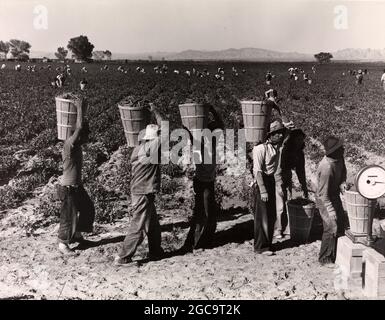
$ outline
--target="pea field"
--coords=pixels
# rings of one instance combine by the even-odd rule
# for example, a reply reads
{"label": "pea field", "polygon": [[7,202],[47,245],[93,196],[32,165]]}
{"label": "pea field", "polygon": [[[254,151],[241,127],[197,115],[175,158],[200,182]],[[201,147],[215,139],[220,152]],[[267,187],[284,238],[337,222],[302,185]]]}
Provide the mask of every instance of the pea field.
{"label": "pea field", "polygon": [[[106,233],[122,235],[130,210],[129,189],[131,148],[127,147],[117,103],[131,94],[154,103],[165,120],[170,121],[170,130],[182,127],[178,106],[187,100],[208,102],[221,111],[226,128],[243,128],[240,100],[263,97],[265,91],[272,88],[277,90],[281,112],[307,135],[305,152],[309,177],[322,157],[321,141],[330,133],[345,139],[348,169],[375,163],[380,164],[385,158],[385,130],[384,125],[385,93],[380,82],[383,66],[379,63],[348,63],[336,62],[316,66],[316,73],[312,72],[313,63],[199,62],[130,61],[125,63],[112,61],[106,63],[70,64],[72,72],[61,88],[54,88],[51,83],[58,73],[56,67],[63,67],[62,63],[37,63],[34,73],[27,70],[28,63],[21,63],[21,71],[16,71],[14,62],[5,62],[7,68],[0,70],[0,215],[2,238],[14,233],[24,240],[39,237],[54,238],[60,204],[55,197],[54,186],[61,173],[61,155],[62,143],[57,138],[55,97],[65,92],[79,93],[79,83],[84,77],[88,83],[86,91],[82,91],[88,102],[87,116],[91,129],[90,141],[84,149],[83,177],[85,186],[95,204],[97,225],[95,235]],[[181,168],[174,164],[162,165],[162,189],[156,206],[162,216],[166,250],[182,244],[193,199],[191,187]],[[217,195],[222,202],[223,220],[234,220],[247,215],[246,182],[249,171],[237,177],[227,176],[225,167],[218,174]],[[147,282],[154,290],[142,295],[136,290],[111,293],[109,285],[93,297],[87,289],[63,293],[63,297],[97,298],[153,298],[162,291],[162,298],[201,298],[199,289],[173,297],[174,286],[165,290],[161,281],[155,280],[163,268],[154,264],[154,278]],[[60,290],[59,280],[51,278],[55,268],[45,261],[42,252],[38,265],[45,268],[47,283],[54,283],[50,290],[24,283],[14,287],[13,294],[19,296],[34,288],[34,292],[27,293],[35,298],[48,297],[58,298],[55,290]],[[266,289],[270,298],[287,296],[320,299],[330,296],[330,284],[321,284],[330,275],[321,272],[318,290]],[[208,298],[258,298],[250,294],[256,288],[242,289],[235,294],[218,285],[223,292],[204,292]],[[242,228],[229,233],[239,242],[250,241],[251,224],[245,221]],[[302,73],[298,80],[289,79],[288,71],[289,67],[299,67],[311,76],[312,84],[302,80]],[[362,84],[358,85],[348,70],[368,69]],[[219,241],[216,250],[252,250],[250,243],[246,249],[224,242],[222,248]],[[316,255],[318,250],[317,241],[301,249],[306,255]],[[100,255],[110,257],[117,248],[111,241]],[[168,68],[168,73],[156,73],[154,68],[165,63]],[[270,85],[265,84],[265,74],[269,69],[274,76]],[[4,282],[0,287],[16,283],[0,272]],[[218,68],[224,68],[223,80],[215,78]],[[46,242],[43,247],[49,257],[54,254]],[[85,263],[92,258],[92,251],[80,259]],[[197,76],[192,69],[208,71],[202,76]],[[275,270],[272,276],[279,279],[281,271]],[[295,281],[304,281],[304,289],[308,284],[309,279],[302,280],[297,277]],[[295,249],[289,249],[288,255],[296,255]],[[352,171],[347,173],[352,180],[354,175]],[[87,73],[80,71],[84,65],[87,69]],[[136,70],[138,66],[144,69],[144,73]],[[200,263],[209,268],[201,257]],[[204,283],[202,287],[209,287],[213,284]],[[11,259],[16,253],[8,251]],[[249,288],[247,280],[242,288]],[[111,226],[118,226],[112,233]],[[96,275],[96,282],[103,283]],[[302,262],[292,259],[293,264]],[[38,275],[40,270],[31,271]],[[233,278],[234,282],[243,280]]]}

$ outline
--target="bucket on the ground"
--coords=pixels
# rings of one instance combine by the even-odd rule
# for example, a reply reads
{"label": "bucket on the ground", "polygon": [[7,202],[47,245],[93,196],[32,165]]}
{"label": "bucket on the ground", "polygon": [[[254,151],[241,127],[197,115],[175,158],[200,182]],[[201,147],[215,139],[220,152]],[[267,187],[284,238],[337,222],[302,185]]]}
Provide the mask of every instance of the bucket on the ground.
{"label": "bucket on the ground", "polygon": [[77,108],[75,104],[75,100],[82,99],[82,103],[83,115],[84,116],[87,110],[87,104],[86,100],[78,96],[71,94],[64,94],[55,98],[56,104],[57,125],[58,133],[58,140],[65,140],[69,138],[74,132],[76,127],[77,115]]}
{"label": "bucket on the ground", "polygon": [[369,221],[369,217],[370,211],[375,209],[377,203],[377,199],[368,199],[363,197],[356,191],[350,190],[346,190],[344,194],[345,205],[349,220],[350,230],[353,234],[358,235],[363,235],[367,234],[368,225]]}
{"label": "bucket on the ground", "polygon": [[269,126],[271,115],[271,108],[263,101],[241,101],[242,110],[243,118],[246,140],[248,142],[263,142],[265,141]]}
{"label": "bucket on the ground", "polygon": [[291,239],[297,242],[306,243],[309,238],[316,207],[315,202],[305,199],[295,199],[287,201],[287,209],[289,217],[290,231],[290,235]]}
{"label": "bucket on the ground", "polygon": [[140,105],[134,105],[128,101],[121,101],[118,105],[123,126],[127,143],[129,147],[133,147],[139,144],[139,135],[140,131],[144,130],[149,121],[148,120],[148,110],[144,106]]}
{"label": "bucket on the ground", "polygon": [[187,129],[192,130],[196,130],[203,129],[207,128],[208,116],[208,109],[205,105],[196,103],[186,103],[184,104],[180,104],[179,107],[182,123]]}

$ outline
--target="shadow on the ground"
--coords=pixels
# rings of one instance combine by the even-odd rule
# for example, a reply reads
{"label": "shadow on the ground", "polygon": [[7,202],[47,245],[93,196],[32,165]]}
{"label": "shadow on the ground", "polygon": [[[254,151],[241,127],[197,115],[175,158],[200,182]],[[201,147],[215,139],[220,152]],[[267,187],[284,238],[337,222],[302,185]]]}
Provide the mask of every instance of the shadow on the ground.
{"label": "shadow on the ground", "polygon": [[322,239],[323,228],[322,225],[322,220],[319,214],[315,214],[313,219],[311,228],[308,239],[302,238],[290,238],[290,239],[273,244],[273,249],[274,251],[278,251],[291,248],[294,248],[304,244],[308,244]]}
{"label": "shadow on the ground", "polygon": [[247,208],[241,207],[232,207],[227,209],[221,210],[221,211],[217,218],[217,222],[230,221],[237,220],[239,217],[239,215],[244,215],[249,214],[249,212]]}
{"label": "shadow on the ground", "polygon": [[106,245],[108,244],[121,242],[123,241],[125,237],[123,236],[117,236],[115,237],[103,239],[97,241],[93,241],[85,240],[80,243],[75,247],[74,246],[74,250],[84,250],[95,247]]}

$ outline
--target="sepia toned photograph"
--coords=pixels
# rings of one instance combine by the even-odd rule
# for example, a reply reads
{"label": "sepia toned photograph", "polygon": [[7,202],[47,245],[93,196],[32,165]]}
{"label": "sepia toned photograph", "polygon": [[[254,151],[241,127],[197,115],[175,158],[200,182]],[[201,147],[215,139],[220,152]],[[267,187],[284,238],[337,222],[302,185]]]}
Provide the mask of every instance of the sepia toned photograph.
{"label": "sepia toned photograph", "polygon": [[[125,300],[146,302],[139,311],[145,316],[246,315],[241,302],[252,300],[385,300],[385,36],[385,0],[66,0],[0,0],[0,300]],[[185,301],[187,306],[171,305],[173,301]]]}

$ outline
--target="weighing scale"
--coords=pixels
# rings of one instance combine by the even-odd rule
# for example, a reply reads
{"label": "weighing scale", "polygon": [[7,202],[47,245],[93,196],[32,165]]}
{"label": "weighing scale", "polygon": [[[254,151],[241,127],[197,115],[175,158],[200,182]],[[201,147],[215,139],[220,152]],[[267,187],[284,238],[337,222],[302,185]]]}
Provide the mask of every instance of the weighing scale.
{"label": "weighing scale", "polygon": [[[359,194],[365,198],[369,200],[375,200],[381,197],[385,194],[385,169],[380,166],[376,165],[370,165],[360,170],[356,176],[355,181],[355,185]],[[372,246],[374,242],[372,233],[372,229],[374,213],[376,208],[375,205],[372,205],[369,212],[367,234],[362,236],[354,234],[349,230],[345,231],[346,236],[350,238],[354,243],[361,243],[367,246]]]}

